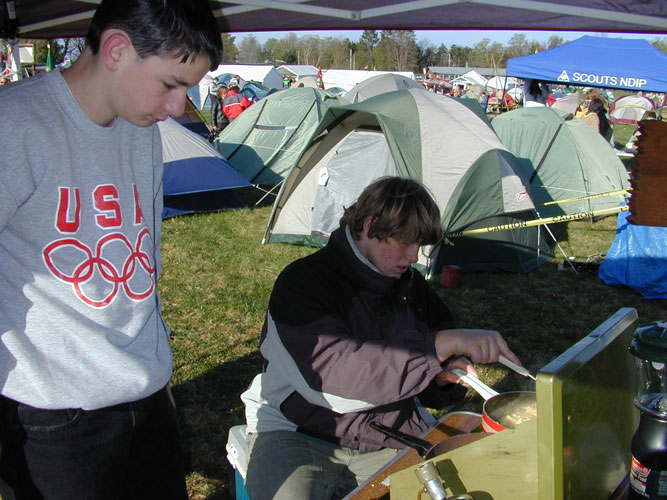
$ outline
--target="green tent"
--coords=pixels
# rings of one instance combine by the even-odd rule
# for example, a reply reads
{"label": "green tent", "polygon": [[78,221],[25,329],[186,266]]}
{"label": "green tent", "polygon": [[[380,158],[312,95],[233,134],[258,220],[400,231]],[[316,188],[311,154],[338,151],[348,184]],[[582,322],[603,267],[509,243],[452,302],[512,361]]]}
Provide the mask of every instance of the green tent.
{"label": "green tent", "polygon": [[[596,131],[584,121],[574,118],[568,113],[548,107],[529,107],[503,113],[492,120],[492,125],[501,140],[516,157],[527,160],[525,175],[529,176],[531,193],[541,217],[550,217],[587,212],[616,207],[624,200],[624,195],[617,192],[629,186],[627,171],[609,143]],[[562,202],[574,198],[582,198],[576,201]],[[544,205],[556,201],[561,203]]]}
{"label": "green tent", "polygon": [[[336,227],[345,207],[352,203],[366,186],[376,178],[387,175],[400,175],[420,180],[429,188],[440,207],[445,228],[448,233],[535,218],[534,206],[526,187],[527,181],[518,174],[518,161],[502,144],[486,120],[467,103],[445,96],[417,89],[384,93],[359,103],[332,107],[326,112],[307,149],[287,176],[275,202],[264,241],[283,241],[306,244],[322,244]],[[432,258],[421,260],[434,273],[444,265],[458,264],[468,270],[493,269],[524,272],[533,269],[553,255],[538,227],[524,227],[516,230],[452,238],[431,252]]]}
{"label": "green tent", "polygon": [[304,150],[327,108],[341,102],[338,98],[322,90],[304,87],[285,90],[270,95],[253,104],[229,125],[225,128],[217,139],[219,152],[252,184],[273,185],[279,184]]}

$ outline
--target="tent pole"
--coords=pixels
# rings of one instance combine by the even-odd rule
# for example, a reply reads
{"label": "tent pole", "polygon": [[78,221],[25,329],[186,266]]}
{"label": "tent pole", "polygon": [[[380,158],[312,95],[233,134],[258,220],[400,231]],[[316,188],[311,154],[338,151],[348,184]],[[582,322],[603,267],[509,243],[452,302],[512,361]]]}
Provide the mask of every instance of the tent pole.
{"label": "tent pole", "polygon": [[[547,224],[543,224],[545,228],[553,240],[556,244],[561,253],[564,255],[565,259],[568,263],[574,272],[576,273],[578,272],[572,263],[569,257],[564,250]],[[538,230],[538,260],[539,258],[539,248],[540,250],[539,243],[540,233]],[[538,210],[534,210],[540,220],[542,217]]]}
{"label": "tent pole", "polygon": [[268,195],[272,194],[275,189],[281,186],[285,179],[282,179],[279,183],[274,186],[269,190],[268,191],[262,188],[258,184],[252,185],[255,187],[260,190],[265,192],[265,193],[255,204],[255,206],[259,205]]}
{"label": "tent pole", "polygon": [[565,259],[568,263],[574,272],[576,273],[578,272],[572,263],[569,257],[555,237],[551,230],[547,224],[543,225],[547,230],[563,255],[564,255]]}

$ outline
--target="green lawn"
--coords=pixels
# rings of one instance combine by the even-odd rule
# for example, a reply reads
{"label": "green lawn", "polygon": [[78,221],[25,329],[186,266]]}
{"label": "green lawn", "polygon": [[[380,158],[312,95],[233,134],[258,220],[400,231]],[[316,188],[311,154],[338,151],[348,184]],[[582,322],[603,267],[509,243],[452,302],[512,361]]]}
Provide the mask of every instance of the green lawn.
{"label": "green lawn", "polygon": [[[229,471],[225,446],[228,427],[244,422],[243,409],[239,396],[259,370],[258,338],[271,288],[278,273],[290,262],[313,251],[309,248],[283,244],[260,244],[270,212],[270,207],[180,217],[164,221],[163,272],[160,286],[165,318],[172,330],[172,344],[175,355],[173,383],[184,442],[189,458],[188,484],[191,499],[229,499]],[[636,307],[642,321],[664,319],[667,301],[646,300],[630,289],[605,285],[594,272],[559,271],[555,262],[528,274],[488,273],[465,274],[459,289],[444,289],[434,283],[434,287],[456,314],[462,327],[494,328],[503,333],[524,364],[533,372],[585,335],[621,307]],[[596,222],[580,221],[561,225],[557,233],[565,235],[562,244],[568,254],[582,260],[607,251],[615,233],[615,217],[608,217]],[[481,368],[482,378],[500,390],[520,387],[527,382],[498,364]],[[481,400],[472,394],[466,404],[466,408],[481,411]]]}

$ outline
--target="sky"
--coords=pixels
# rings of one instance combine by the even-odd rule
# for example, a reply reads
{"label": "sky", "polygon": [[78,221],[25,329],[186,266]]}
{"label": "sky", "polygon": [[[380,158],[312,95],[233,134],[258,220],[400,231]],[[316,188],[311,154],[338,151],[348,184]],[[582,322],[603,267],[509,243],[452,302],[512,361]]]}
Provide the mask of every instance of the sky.
{"label": "sky", "polygon": [[[433,45],[437,47],[443,44],[449,47],[453,44],[472,47],[484,38],[488,38],[493,42],[499,42],[506,46],[514,33],[525,33],[527,41],[547,42],[550,36],[555,35],[562,37],[566,41],[572,41],[584,35],[605,36],[619,38],[642,38],[649,41],[666,36],[662,34],[599,33],[581,32],[526,31],[496,30],[415,30],[417,44],[427,39]],[[353,41],[358,41],[364,30],[344,31],[329,30],[331,31],[317,31],[309,32],[293,31],[298,36],[309,34],[323,37],[339,37],[348,38]],[[260,43],[264,43],[270,38],[281,38],[290,32],[252,32]],[[244,37],[250,33],[235,33],[237,45]]]}

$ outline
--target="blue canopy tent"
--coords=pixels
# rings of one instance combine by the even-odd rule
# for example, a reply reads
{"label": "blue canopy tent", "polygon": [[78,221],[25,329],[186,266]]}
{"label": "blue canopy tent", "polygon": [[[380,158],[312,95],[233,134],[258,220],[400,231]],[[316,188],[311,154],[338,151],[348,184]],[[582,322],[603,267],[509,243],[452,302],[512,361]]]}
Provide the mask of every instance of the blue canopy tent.
{"label": "blue canopy tent", "polygon": [[644,39],[625,39],[584,36],[569,43],[532,55],[508,59],[506,75],[569,85],[643,91],[667,92],[667,56]]}

